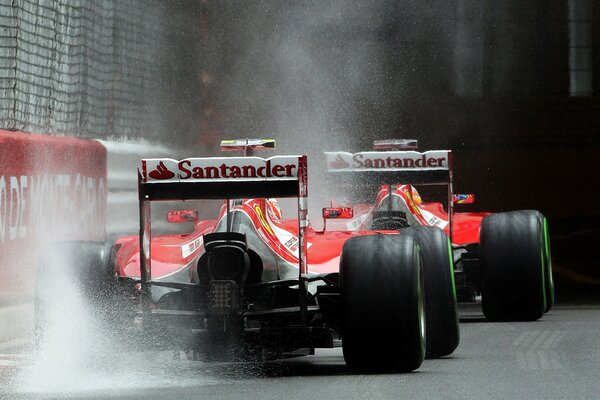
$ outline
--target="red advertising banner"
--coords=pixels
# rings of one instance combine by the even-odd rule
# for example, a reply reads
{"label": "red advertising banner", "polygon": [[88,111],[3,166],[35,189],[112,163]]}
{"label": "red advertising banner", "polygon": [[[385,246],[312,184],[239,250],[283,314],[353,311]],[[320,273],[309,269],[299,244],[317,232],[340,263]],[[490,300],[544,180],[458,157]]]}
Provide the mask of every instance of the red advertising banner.
{"label": "red advertising banner", "polygon": [[107,181],[106,148],[98,142],[70,137],[62,137],[6,131],[0,130],[0,301],[31,297],[39,248],[49,241],[82,239],[91,240],[104,240],[105,232]]}

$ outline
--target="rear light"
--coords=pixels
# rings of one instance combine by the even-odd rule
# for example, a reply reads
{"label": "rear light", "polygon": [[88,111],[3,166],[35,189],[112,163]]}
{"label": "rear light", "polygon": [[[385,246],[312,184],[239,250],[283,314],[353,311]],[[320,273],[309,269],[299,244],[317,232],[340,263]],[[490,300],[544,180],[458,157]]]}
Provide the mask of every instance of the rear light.
{"label": "rear light", "polygon": [[207,294],[208,302],[208,307],[211,313],[224,315],[229,314],[239,308],[238,303],[238,291],[239,291],[237,283],[234,281],[225,280],[227,281],[210,281],[210,288]]}

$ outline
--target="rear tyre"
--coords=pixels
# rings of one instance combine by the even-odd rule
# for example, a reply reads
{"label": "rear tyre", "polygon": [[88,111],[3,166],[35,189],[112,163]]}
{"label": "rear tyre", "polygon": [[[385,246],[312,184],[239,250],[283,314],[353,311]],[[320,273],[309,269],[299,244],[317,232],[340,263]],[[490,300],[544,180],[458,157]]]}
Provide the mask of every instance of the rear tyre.
{"label": "rear tyre", "polygon": [[363,372],[393,371],[408,372],[417,369],[422,363],[425,356],[425,313],[424,280],[418,246],[412,237],[400,235],[371,235],[348,239],[343,248],[340,263],[340,288],[342,303],[342,342],[343,352],[346,363],[351,370]]}
{"label": "rear tyre", "polygon": [[409,227],[400,231],[402,235],[409,235],[413,237],[420,247],[420,253],[423,265],[425,288],[426,320],[427,331],[426,340],[426,352],[427,358],[438,358],[452,354],[460,342],[460,333],[454,275],[453,257],[448,236],[438,227]]}
{"label": "rear tyre", "polygon": [[495,321],[531,321],[539,319],[547,308],[546,297],[544,250],[544,230],[537,211],[517,211],[489,215],[482,220],[480,244],[482,271],[482,303],[484,315],[489,319]]}
{"label": "rear tyre", "polygon": [[34,309],[35,333],[34,337],[36,348],[42,342],[51,312],[62,312],[63,307],[68,309],[68,302],[78,301],[70,291],[72,289],[81,296],[90,312],[104,324],[110,323],[112,327],[123,325],[123,310],[118,307],[123,305],[115,303],[120,293],[115,276],[111,254],[111,247],[108,243],[85,241],[73,241],[71,242],[57,242],[49,244],[39,253],[35,287]]}

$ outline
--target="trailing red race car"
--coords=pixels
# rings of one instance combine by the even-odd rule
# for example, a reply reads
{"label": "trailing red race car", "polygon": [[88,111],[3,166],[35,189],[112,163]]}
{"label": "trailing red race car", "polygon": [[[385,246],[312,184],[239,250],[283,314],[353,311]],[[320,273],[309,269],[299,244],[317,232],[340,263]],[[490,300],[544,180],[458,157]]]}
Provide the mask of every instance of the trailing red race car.
{"label": "trailing red race car", "polygon": [[[352,154],[344,152],[326,152],[330,183],[338,193],[346,191],[377,191],[374,202],[355,204],[352,218],[342,223],[337,222],[329,226],[346,230],[393,229],[404,230],[408,227],[431,226],[441,228],[451,238],[455,268],[455,277],[459,300],[473,302],[481,298],[484,315],[491,320],[537,320],[553,306],[554,294],[547,220],[540,212],[532,210],[515,211],[492,214],[485,212],[454,212],[454,204],[474,203],[475,197],[471,194],[453,194],[452,153],[448,151],[416,152],[417,140],[396,140],[375,141],[375,151]],[[414,185],[442,185],[447,187],[447,207],[438,202],[424,203]],[[429,171],[429,175],[423,175],[420,171]]]}
{"label": "trailing red race car", "polygon": [[[113,243],[79,242],[56,243],[46,252],[38,274],[38,293],[44,292],[44,284],[55,269],[73,265],[72,277],[79,281],[84,292],[94,300],[98,314],[107,319],[115,318],[128,329],[127,334],[143,333],[143,342],[165,348],[192,350],[201,359],[265,359],[312,354],[315,348],[333,347],[341,340],[345,361],[351,369],[361,371],[412,371],[420,366],[425,356],[438,357],[451,354],[460,342],[450,245],[446,233],[435,227],[417,227],[398,230],[386,227],[340,231],[314,231],[307,221],[307,156],[277,156],[266,159],[246,156],[230,157],[143,160],[139,171],[140,235],[121,237]],[[192,221],[195,229],[189,234],[152,235],[151,226],[151,203],[159,200],[225,199],[218,215],[211,220],[198,220],[197,210],[170,211],[168,218],[171,222]],[[297,197],[297,216],[284,219],[274,198]],[[272,141],[225,141],[224,149],[249,149],[275,147]],[[45,307],[40,295],[37,304],[37,328],[39,341],[43,339]],[[328,208],[322,212],[325,219],[351,216],[351,210]]]}

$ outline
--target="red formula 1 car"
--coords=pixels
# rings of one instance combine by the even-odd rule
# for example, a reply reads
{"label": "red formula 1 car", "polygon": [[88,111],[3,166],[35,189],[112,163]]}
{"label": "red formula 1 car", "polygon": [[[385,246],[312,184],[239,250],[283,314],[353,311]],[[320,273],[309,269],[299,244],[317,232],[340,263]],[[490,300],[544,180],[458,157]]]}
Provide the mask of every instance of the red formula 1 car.
{"label": "red formula 1 car", "polygon": [[[39,282],[55,268],[64,268],[66,258],[76,267],[73,277],[79,280],[85,293],[96,301],[98,313],[133,326],[128,334],[144,334],[143,342],[167,348],[192,350],[200,359],[267,359],[312,354],[315,348],[332,347],[341,342],[346,363],[351,369],[361,371],[412,371],[420,366],[425,356],[438,357],[452,353],[459,343],[459,331],[448,236],[439,228],[421,227],[393,230],[387,228],[344,231],[314,231],[307,221],[307,156],[276,156],[266,159],[255,157],[233,157],[143,160],[139,171],[140,235],[122,237],[110,244],[85,242],[55,244],[45,255]],[[226,199],[214,219],[198,220],[196,210],[169,211],[169,221],[193,221],[193,233],[153,235],[151,228],[151,204],[161,200]],[[284,219],[274,198],[297,197],[297,216]],[[351,209],[329,208],[323,211],[324,219],[351,217]],[[225,143],[232,148],[273,147],[267,142]],[[38,300],[38,338],[43,339],[44,305]],[[52,258],[60,260],[56,266],[50,266]]]}
{"label": "red formula 1 car", "polygon": [[[375,151],[352,154],[344,152],[326,152],[330,182],[338,193],[348,191],[348,186],[353,191],[377,191],[375,201],[355,205],[353,218],[342,223],[330,224],[335,228],[354,230],[397,229],[401,231],[409,227],[431,226],[441,228],[451,238],[455,268],[455,278],[459,301],[473,302],[481,298],[484,315],[491,320],[537,320],[553,306],[554,292],[547,221],[540,212],[531,210],[507,212],[493,214],[484,212],[454,212],[454,204],[474,203],[474,195],[453,194],[452,155],[450,151],[430,151],[422,153],[415,151],[418,143],[414,140],[396,140],[375,141]],[[424,203],[414,185],[442,185],[447,187],[446,209],[440,202]],[[429,175],[416,175],[417,170],[429,171]]]}

